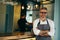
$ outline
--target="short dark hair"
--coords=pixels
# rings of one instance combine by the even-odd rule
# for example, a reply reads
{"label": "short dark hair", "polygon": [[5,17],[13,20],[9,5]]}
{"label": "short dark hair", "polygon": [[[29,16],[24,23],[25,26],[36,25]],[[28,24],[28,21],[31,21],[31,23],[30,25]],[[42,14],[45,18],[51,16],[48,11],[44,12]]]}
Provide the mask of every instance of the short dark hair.
{"label": "short dark hair", "polygon": [[42,8],[39,9],[41,10],[43,9],[47,10],[47,8],[46,7],[42,7]]}

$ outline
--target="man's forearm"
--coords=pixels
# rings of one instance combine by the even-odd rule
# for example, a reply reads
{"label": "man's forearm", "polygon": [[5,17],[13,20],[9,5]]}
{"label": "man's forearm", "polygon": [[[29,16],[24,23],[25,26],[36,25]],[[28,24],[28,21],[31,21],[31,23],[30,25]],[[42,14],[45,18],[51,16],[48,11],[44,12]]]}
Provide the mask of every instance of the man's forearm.
{"label": "man's forearm", "polygon": [[41,37],[42,35],[45,36],[49,36],[48,33],[50,31],[41,31],[40,34]]}

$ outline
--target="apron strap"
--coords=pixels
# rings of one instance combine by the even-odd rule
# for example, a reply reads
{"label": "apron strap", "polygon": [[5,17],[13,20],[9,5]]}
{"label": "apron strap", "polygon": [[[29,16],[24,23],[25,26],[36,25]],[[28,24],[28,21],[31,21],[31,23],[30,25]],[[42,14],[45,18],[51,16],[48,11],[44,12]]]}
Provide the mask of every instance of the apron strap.
{"label": "apron strap", "polygon": [[50,26],[48,21],[47,19],[47,24],[49,27],[49,32],[50,30]]}
{"label": "apron strap", "polygon": [[[47,24],[50,28],[50,26],[48,20],[46,18]],[[37,25],[37,28],[40,24],[40,19]],[[49,30],[50,30],[50,29],[49,28]]]}
{"label": "apron strap", "polygon": [[40,24],[40,20],[37,25],[38,27]]}

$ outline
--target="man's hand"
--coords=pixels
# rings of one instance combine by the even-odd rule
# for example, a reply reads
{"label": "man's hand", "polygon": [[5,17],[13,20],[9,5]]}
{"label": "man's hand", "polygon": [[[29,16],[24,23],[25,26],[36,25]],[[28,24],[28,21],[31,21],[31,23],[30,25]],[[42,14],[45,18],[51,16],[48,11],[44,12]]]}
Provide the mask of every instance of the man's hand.
{"label": "man's hand", "polygon": [[26,25],[29,25],[29,23],[26,23]]}
{"label": "man's hand", "polygon": [[50,31],[46,30],[45,31],[41,31],[40,34],[40,36],[49,36],[48,33]]}
{"label": "man's hand", "polygon": [[40,36],[44,36],[43,33],[44,35],[44,31],[41,31],[40,34]]}
{"label": "man's hand", "polygon": [[50,31],[46,30],[45,32],[47,32],[43,35],[45,36],[49,36],[48,33]]}
{"label": "man's hand", "polygon": [[46,34],[43,35],[45,36],[49,36],[47,32]]}

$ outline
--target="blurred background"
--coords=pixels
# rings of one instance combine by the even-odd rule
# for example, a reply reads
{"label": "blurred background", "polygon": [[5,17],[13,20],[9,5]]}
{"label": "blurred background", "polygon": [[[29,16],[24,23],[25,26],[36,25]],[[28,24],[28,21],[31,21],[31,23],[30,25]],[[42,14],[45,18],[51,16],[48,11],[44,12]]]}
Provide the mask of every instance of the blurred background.
{"label": "blurred background", "polygon": [[[35,36],[32,30],[33,26],[33,21],[39,17],[38,13],[39,15],[39,8],[42,7],[46,7],[48,10],[48,16],[47,17],[53,20],[54,20],[54,12],[55,0],[0,0],[0,35],[1,37],[8,36],[13,36],[15,39],[15,37],[17,34],[19,38],[21,34],[19,33],[21,33],[19,29],[18,22],[19,18],[20,19],[24,14],[26,18],[25,18],[27,22],[28,23],[26,29],[25,27],[25,32],[22,37],[23,38],[25,38],[27,40],[26,38],[28,38],[28,37],[32,39],[30,40],[35,40]],[[56,2],[56,4],[57,4],[57,3]],[[55,9],[55,11],[56,11],[56,10]],[[27,35],[27,36],[26,37],[26,35]],[[17,39],[18,39],[18,38],[17,37]],[[21,38],[21,40],[22,40],[22,39]]]}

